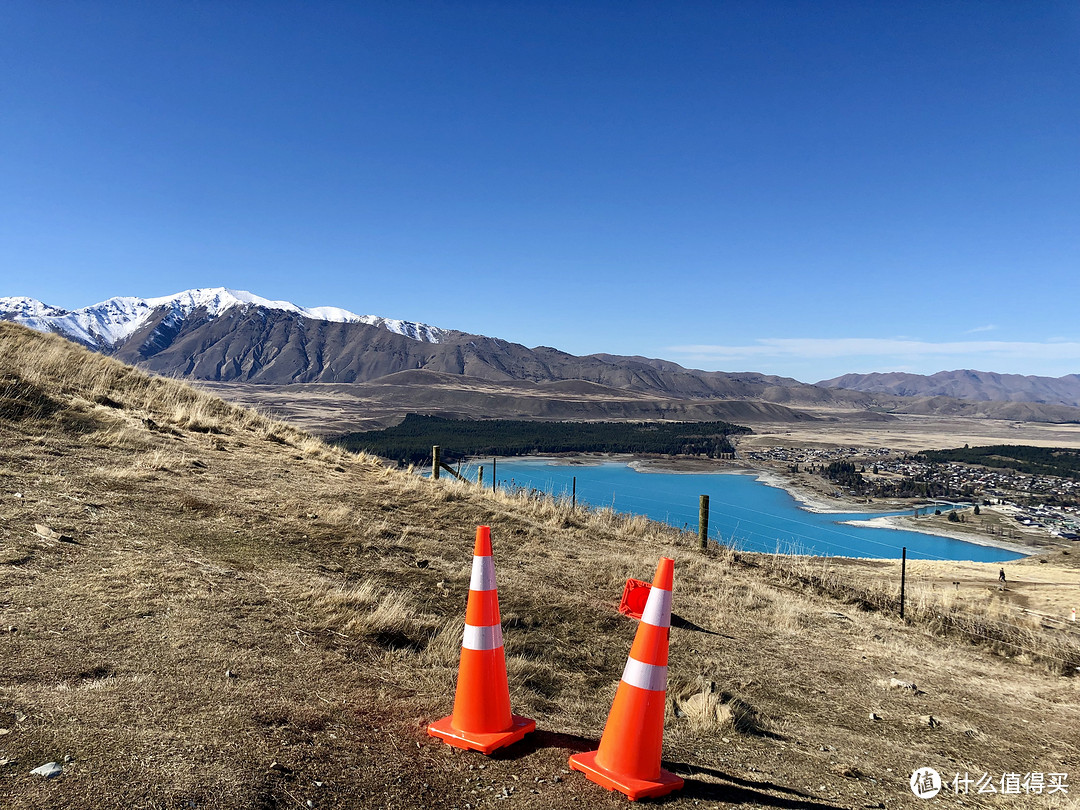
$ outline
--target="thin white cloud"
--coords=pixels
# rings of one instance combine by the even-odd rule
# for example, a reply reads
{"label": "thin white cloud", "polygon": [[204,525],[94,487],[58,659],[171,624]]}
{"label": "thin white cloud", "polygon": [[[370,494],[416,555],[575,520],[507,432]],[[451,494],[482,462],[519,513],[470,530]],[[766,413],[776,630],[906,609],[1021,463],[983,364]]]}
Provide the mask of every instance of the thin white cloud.
{"label": "thin white cloud", "polygon": [[998,329],[997,325],[992,324],[977,327],[967,330],[966,334],[970,334],[977,333],[994,331]]}
{"label": "thin white cloud", "polygon": [[670,347],[668,351],[697,359],[727,362],[743,359],[778,358],[822,359],[860,357],[879,357],[902,358],[908,361],[922,357],[960,356],[990,359],[1015,359],[1031,361],[1067,361],[1080,362],[1080,342],[1070,341],[1050,342],[966,341],[936,343],[906,339],[847,338],[835,339],[799,338],[786,339],[766,338],[749,345],[738,346],[701,344]]}

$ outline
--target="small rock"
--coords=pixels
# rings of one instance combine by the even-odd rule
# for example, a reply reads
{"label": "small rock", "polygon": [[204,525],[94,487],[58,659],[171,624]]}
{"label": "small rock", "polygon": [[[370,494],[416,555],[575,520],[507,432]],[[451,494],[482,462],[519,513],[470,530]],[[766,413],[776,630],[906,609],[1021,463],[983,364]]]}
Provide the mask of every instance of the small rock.
{"label": "small rock", "polygon": [[881,719],[880,716],[873,712],[869,712],[869,720],[872,721],[877,721]]}
{"label": "small rock", "polygon": [[75,542],[73,537],[61,533],[53,529],[42,524],[35,524],[35,532],[42,538],[55,541],[71,543]]}
{"label": "small rock", "polygon": [[920,722],[927,726],[931,728],[935,728],[940,726],[942,723],[931,715],[928,715],[920,717]]}
{"label": "small rock", "polygon": [[225,677],[228,678],[236,678],[238,677],[237,673],[233,672],[231,669],[227,669],[225,673]]}
{"label": "small rock", "polygon": [[0,736],[4,736],[10,734],[12,731],[12,729],[6,728],[0,728]]}
{"label": "small rock", "polygon": [[22,493],[15,493],[14,496],[17,499],[21,499],[24,497]]}
{"label": "small rock", "polygon": [[426,559],[416,560],[416,566],[421,569],[425,569],[430,565],[430,561]]}
{"label": "small rock", "polygon": [[292,773],[292,769],[274,760],[269,767],[268,770],[277,772],[278,773],[286,775]]}
{"label": "small rock", "polygon": [[50,762],[32,770],[30,774],[40,776],[45,779],[57,777],[63,773],[63,769],[57,762]]}
{"label": "small rock", "polygon": [[889,684],[891,688],[904,689],[910,690],[914,692],[917,691],[916,683],[908,682],[895,678],[891,678]]}
{"label": "small rock", "polygon": [[74,758],[70,755],[65,755],[63,759],[65,764],[69,764],[74,761]]}
{"label": "small rock", "polygon": [[9,759],[5,758],[0,758],[0,767],[4,767],[12,764],[16,764],[16,760]]}

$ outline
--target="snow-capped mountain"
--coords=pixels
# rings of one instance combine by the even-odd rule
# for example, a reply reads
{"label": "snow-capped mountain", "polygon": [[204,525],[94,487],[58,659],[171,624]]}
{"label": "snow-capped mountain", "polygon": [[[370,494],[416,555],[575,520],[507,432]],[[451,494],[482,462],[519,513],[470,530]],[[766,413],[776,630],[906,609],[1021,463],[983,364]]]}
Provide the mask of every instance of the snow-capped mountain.
{"label": "snow-capped mountain", "polygon": [[424,324],[369,315],[362,316],[337,307],[304,308],[286,301],[272,301],[248,292],[221,288],[187,290],[173,295],[155,298],[115,297],[94,305],[71,311],[53,307],[31,298],[19,297],[0,297],[0,320],[12,320],[39,331],[57,332],[92,347],[111,350],[131,336],[160,312],[163,326],[176,328],[194,312],[200,311],[206,319],[214,319],[235,308],[245,311],[255,308],[291,313],[311,320],[338,323],[361,323],[376,326],[420,342],[437,343],[446,335],[444,330]]}
{"label": "snow-capped mountain", "polygon": [[67,311],[44,304],[38,300],[26,297],[9,297],[0,299],[0,316],[5,319],[25,321],[33,318],[57,316],[67,314]]}
{"label": "snow-capped mountain", "polygon": [[[426,412],[475,413],[489,417],[528,414],[537,418],[574,418],[587,413],[621,414],[621,405],[605,404],[599,411],[589,410],[577,399],[563,408],[551,406],[551,398],[596,394],[596,387],[617,389],[620,403],[628,391],[678,400],[737,400],[751,403],[759,417],[779,421],[814,418],[790,411],[790,406],[895,409],[922,414],[938,412],[1015,420],[1078,421],[1077,408],[1054,404],[999,402],[967,403],[954,399],[904,402],[900,397],[803,384],[791,379],[755,374],[732,374],[688,369],[664,360],[600,354],[578,357],[544,346],[530,348],[501,339],[376,316],[362,316],[334,307],[307,308],[224,288],[190,290],[161,298],[116,297],[90,307],[68,311],[28,298],[0,298],[0,321],[14,321],[37,330],[57,333],[117,359],[155,373],[201,381],[279,385],[317,383],[349,385],[380,381],[371,396],[398,403],[395,407]],[[513,397],[515,404],[510,411],[487,412],[485,383],[526,383]],[[485,382],[464,400],[441,400],[454,377]],[[743,411],[708,411],[713,417],[749,420],[753,414]],[[682,405],[665,408],[665,418],[692,418]],[[523,393],[530,385],[543,386],[544,397]]]}

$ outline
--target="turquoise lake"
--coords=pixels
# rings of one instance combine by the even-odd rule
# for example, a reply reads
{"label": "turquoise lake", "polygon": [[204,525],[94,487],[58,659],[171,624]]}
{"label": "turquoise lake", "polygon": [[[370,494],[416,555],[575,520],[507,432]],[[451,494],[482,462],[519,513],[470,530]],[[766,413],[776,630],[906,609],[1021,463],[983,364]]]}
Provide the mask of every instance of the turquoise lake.
{"label": "turquoise lake", "polygon": [[[624,463],[611,462],[594,465],[566,465],[543,459],[499,459],[496,472],[499,486],[535,489],[557,496],[570,497],[572,482],[576,476],[577,502],[643,516],[697,533],[699,495],[710,496],[710,538],[743,550],[850,557],[899,558],[904,546],[910,558],[1004,562],[1024,556],[1002,549],[917,532],[849,525],[843,521],[910,513],[816,513],[800,508],[799,502],[784,490],[764,484],[752,475],[724,473],[703,474],[640,472]],[[475,481],[479,462],[464,466],[461,473]],[[491,462],[483,463],[485,484],[491,484]]]}

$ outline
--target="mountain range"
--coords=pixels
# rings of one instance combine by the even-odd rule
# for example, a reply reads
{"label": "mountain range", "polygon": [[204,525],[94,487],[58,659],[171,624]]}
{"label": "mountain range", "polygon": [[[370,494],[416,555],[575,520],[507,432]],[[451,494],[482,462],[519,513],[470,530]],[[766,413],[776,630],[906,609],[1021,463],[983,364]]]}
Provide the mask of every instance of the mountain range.
{"label": "mountain range", "polygon": [[1080,374],[1072,374],[1057,378],[965,370],[953,370],[924,375],[897,372],[889,373],[849,374],[819,382],[819,386],[906,397],[931,397],[942,396],[974,401],[1028,402],[1080,406]]}
{"label": "mountain range", "polygon": [[658,393],[684,398],[701,397],[752,398],[776,388],[778,400],[791,397],[778,392],[787,388],[805,389],[801,402],[834,402],[839,394],[790,379],[757,374],[733,374],[692,370],[664,360],[599,354],[579,357],[545,346],[530,348],[496,338],[375,316],[362,316],[334,307],[306,309],[287,302],[271,301],[247,292],[219,288],[191,290],[161,298],[114,298],[83,309],[66,311],[29,298],[0,298],[0,320],[12,320],[38,330],[56,332],[99,351],[159,373],[206,381],[272,384],[368,382],[394,373],[421,370],[497,382],[577,380],[625,390]]}
{"label": "mountain range", "polygon": [[[98,351],[161,374],[212,383],[297,389],[315,383],[334,385],[342,395],[391,401],[396,412],[408,410],[410,401],[429,402],[429,412],[495,416],[531,415],[535,418],[674,418],[729,418],[732,402],[758,402],[754,409],[734,408],[742,418],[756,414],[760,420],[793,421],[810,418],[798,408],[831,408],[875,414],[894,412],[965,415],[1040,421],[1076,421],[1079,417],[1080,381],[1076,374],[1058,380],[967,372],[945,393],[946,380],[916,375],[850,375],[812,385],[789,378],[753,373],[711,372],[685,368],[667,360],[605,354],[576,356],[545,346],[531,348],[500,339],[414,322],[353,313],[336,307],[306,308],[236,290],[216,288],[191,290],[160,298],[119,297],[70,312],[30,298],[0,298],[0,320],[14,321],[37,330],[56,332]],[[603,408],[581,406],[584,401],[606,403]],[[562,405],[540,404],[546,397]]]}

